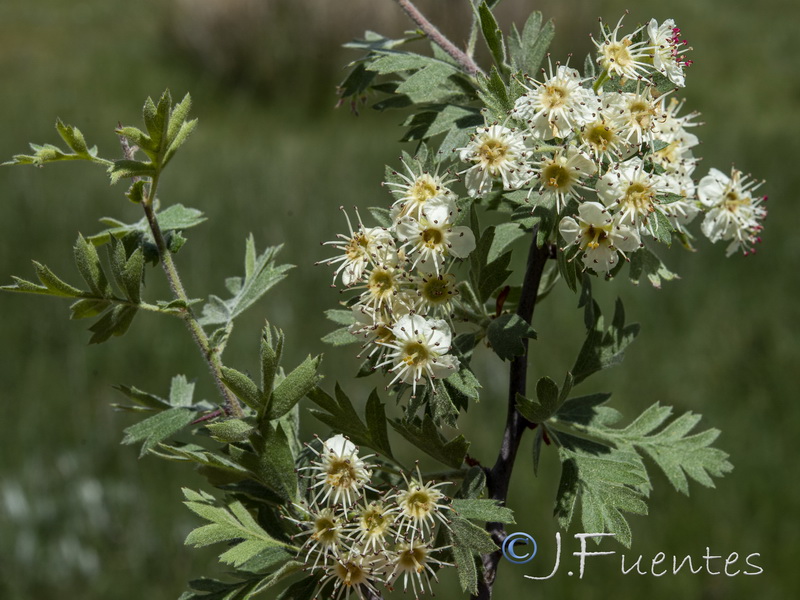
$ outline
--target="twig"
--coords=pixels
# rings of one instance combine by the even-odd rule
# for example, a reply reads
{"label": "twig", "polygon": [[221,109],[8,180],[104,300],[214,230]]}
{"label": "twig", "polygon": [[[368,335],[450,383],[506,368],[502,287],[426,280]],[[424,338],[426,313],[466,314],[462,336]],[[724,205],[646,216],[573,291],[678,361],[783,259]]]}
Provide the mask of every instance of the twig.
{"label": "twig", "polygon": [[[241,418],[244,414],[238,400],[227,388],[222,381],[221,364],[218,354],[212,349],[208,338],[189,305],[189,298],[186,292],[160,227],[153,207],[159,182],[160,173],[156,173],[151,179],[146,198],[143,199],[142,204],[149,227],[158,251],[161,263],[175,298],[183,302],[184,306],[181,315],[209,368],[216,385],[224,401],[224,413]],[[123,153],[126,159],[133,159],[135,153],[138,148],[130,145],[125,137],[120,136],[120,141]]]}
{"label": "twig", "polygon": [[470,75],[483,74],[483,72],[471,57],[457,47],[438,30],[419,10],[410,0],[396,0],[399,5],[414,23],[435,43],[439,46],[450,56]]}
{"label": "twig", "polygon": [[[522,355],[514,357],[510,366],[507,419],[501,448],[494,466],[490,469],[486,469],[487,485],[489,497],[505,504],[514,463],[522,436],[530,424],[516,409],[516,400],[517,394],[525,395],[526,389],[528,354],[528,339],[522,338],[525,350]],[[547,261],[550,256],[550,247],[546,244],[539,248],[536,243],[538,228],[534,228],[526,268],[517,315],[530,324],[533,315],[540,281]],[[479,584],[474,600],[489,600],[492,594],[492,590],[501,554],[499,550],[482,557],[484,569],[484,579]],[[502,523],[490,522],[487,526],[487,530],[498,545],[502,545],[506,533]]]}

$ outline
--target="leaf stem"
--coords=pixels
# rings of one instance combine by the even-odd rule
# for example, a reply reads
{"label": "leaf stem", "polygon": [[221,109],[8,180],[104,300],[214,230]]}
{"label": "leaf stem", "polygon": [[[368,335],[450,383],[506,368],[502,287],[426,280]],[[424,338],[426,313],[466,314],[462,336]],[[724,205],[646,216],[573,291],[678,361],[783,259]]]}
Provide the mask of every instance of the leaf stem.
{"label": "leaf stem", "polygon": [[221,371],[221,362],[218,355],[211,347],[208,337],[188,304],[189,298],[182,283],[178,271],[159,225],[153,206],[159,181],[159,172],[151,180],[147,196],[142,202],[143,208],[160,257],[162,266],[170,286],[176,299],[186,304],[183,313],[183,319],[210,370],[216,385],[224,401],[224,407],[225,413],[237,417],[243,417],[243,410],[237,399],[223,383]]}
{"label": "leaf stem", "polygon": [[423,32],[435,43],[440,47],[462,67],[471,76],[484,73],[469,55],[457,47],[438,30],[419,10],[410,0],[396,0],[399,5],[411,20],[418,25]]}
{"label": "leaf stem", "polygon": [[[507,497],[511,476],[522,435],[531,424],[516,410],[516,400],[517,394],[525,395],[526,391],[528,356],[528,338],[522,338],[525,349],[523,354],[513,358],[510,367],[507,418],[502,444],[495,465],[490,469],[486,469],[487,486],[489,497],[505,504]],[[546,243],[539,249],[537,242],[538,226],[533,230],[517,315],[527,323],[531,322],[535,306],[540,281],[550,253],[550,247]],[[473,596],[473,600],[489,600],[492,594],[492,590],[501,554],[500,550],[482,556],[484,568],[484,578],[479,584],[477,594]],[[489,522],[486,527],[496,544],[501,547],[506,535],[504,524],[496,522]]]}

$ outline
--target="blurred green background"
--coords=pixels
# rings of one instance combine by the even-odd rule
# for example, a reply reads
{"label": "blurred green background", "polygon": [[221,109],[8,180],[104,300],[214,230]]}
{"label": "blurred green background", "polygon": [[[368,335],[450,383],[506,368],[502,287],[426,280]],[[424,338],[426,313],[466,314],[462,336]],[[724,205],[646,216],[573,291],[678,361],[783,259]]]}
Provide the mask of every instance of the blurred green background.
{"label": "blurred green background", "polygon": [[[800,135],[800,56],[795,39],[800,5],[779,0],[722,0],[625,3],[619,0],[538,1],[506,0],[500,14],[504,25],[536,8],[556,20],[555,58],[586,55],[598,15],[614,23],[625,8],[633,10],[626,23],[674,17],[694,48],[685,94],[689,109],[703,112],[700,177],[713,165],[727,172],[731,163],[768,181],[770,217],[756,256],[724,258],[722,249],[700,241],[696,255],[674,248],[665,259],[683,278],[656,290],[619,279],[598,292],[608,310],[616,294],[625,300],[629,320],[642,322],[642,333],[621,366],[587,382],[583,391],[612,391],[614,405],[631,417],[656,400],[705,415],[702,426],[722,429],[718,445],[730,453],[735,470],[712,490],[693,486],[690,498],[675,493],[657,473],[648,517],[631,518],[635,542],[627,557],[693,556],[761,553],[762,576],[667,575],[661,578],[620,574],[618,557],[590,559],[584,580],[566,576],[567,564],[555,579],[536,583],[522,577],[548,573],[554,556],[552,505],[559,471],[555,452],[545,452],[538,479],[532,473],[529,439],[524,440],[510,497],[521,528],[538,538],[541,558],[526,566],[501,565],[497,598],[600,598],[779,599],[798,597],[800,478],[795,444],[800,426],[796,379],[800,353],[797,337],[800,246],[797,241]],[[327,269],[311,265],[329,254],[318,246],[345,227],[338,205],[385,205],[391,197],[379,186],[385,164],[397,165],[400,114],[363,113],[359,118],[333,106],[342,64],[355,57],[337,46],[368,28],[395,35],[408,25],[391,0],[196,0],[80,0],[4,0],[0,5],[0,158],[6,159],[35,142],[55,141],[54,117],[76,124],[108,156],[117,152],[113,128],[118,122],[138,124],[142,100],[169,87],[177,97],[191,91],[200,128],[171,166],[160,190],[164,202],[179,202],[202,209],[211,220],[188,234],[189,241],[177,259],[191,297],[223,292],[224,277],[240,274],[245,235],[252,231],[259,247],[285,242],[283,258],[299,267],[239,324],[226,359],[241,369],[254,369],[259,328],[265,317],[288,332],[288,365],[324,350],[318,338],[331,328],[321,314],[339,300]],[[196,378],[200,397],[213,398],[214,389],[179,322],[140,314],[126,338],[87,348],[86,322],[68,322],[65,303],[7,294],[0,296],[0,426],[0,599],[176,599],[188,579],[216,570],[213,551],[188,550],[181,541],[197,521],[181,504],[180,487],[202,484],[188,469],[148,458],[138,461],[136,449],[118,444],[131,416],[114,412],[108,405],[120,399],[110,386],[122,382],[165,394],[173,373]],[[139,212],[97,167],[82,165],[0,169],[0,279],[31,275],[30,257],[46,263],[69,280],[78,281],[69,250],[78,232],[93,234],[102,215],[136,221]],[[581,320],[572,295],[562,290],[537,309],[532,376],[562,377],[581,343]],[[499,442],[505,410],[505,367],[486,351],[479,358],[485,393],[459,425],[473,443],[472,454],[490,465]],[[347,381],[359,362],[347,351],[328,353],[323,369],[329,386],[339,377],[356,398],[380,380]],[[463,21],[453,18],[466,0],[419,2],[458,42],[464,39]],[[150,299],[167,294],[158,270],[147,273]],[[461,597],[450,573],[436,592],[443,598]],[[306,431],[326,433],[317,422],[308,422]],[[568,539],[563,560],[578,547]]]}

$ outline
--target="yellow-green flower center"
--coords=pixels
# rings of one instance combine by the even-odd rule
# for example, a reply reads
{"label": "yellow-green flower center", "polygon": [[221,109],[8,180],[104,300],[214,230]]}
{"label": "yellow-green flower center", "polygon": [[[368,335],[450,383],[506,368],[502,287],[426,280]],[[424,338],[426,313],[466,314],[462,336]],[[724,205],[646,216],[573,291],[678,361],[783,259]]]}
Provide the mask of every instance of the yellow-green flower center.
{"label": "yellow-green flower center", "polygon": [[433,248],[441,244],[444,239],[444,234],[441,229],[433,227],[426,229],[422,231],[421,237],[425,245],[429,248]]}
{"label": "yellow-green flower center", "polygon": [[417,341],[410,341],[405,344],[403,348],[403,362],[411,366],[417,366],[426,362],[430,358],[430,353],[425,345]]}
{"label": "yellow-green flower center", "polygon": [[558,189],[568,187],[572,182],[572,177],[568,168],[558,164],[550,164],[543,169],[542,174],[542,181],[545,186]]}
{"label": "yellow-green flower center", "polygon": [[654,194],[650,187],[639,182],[634,182],[629,185],[622,201],[625,205],[632,208],[641,215],[645,215],[656,209],[653,205]]}
{"label": "yellow-green flower center", "polygon": [[483,162],[487,164],[490,168],[495,167],[505,160],[509,147],[498,139],[491,138],[484,141],[480,146],[478,150],[478,153]]}

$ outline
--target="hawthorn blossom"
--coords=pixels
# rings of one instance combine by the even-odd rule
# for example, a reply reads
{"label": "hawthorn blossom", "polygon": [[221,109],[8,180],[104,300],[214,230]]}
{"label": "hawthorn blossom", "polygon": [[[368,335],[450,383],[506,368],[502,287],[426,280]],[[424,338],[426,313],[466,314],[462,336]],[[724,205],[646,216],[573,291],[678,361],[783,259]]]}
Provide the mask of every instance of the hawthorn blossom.
{"label": "hawthorn blossom", "polygon": [[680,40],[680,29],[676,27],[673,19],[667,19],[660,26],[656,19],[651,19],[647,27],[648,36],[653,52],[653,66],[673,83],[680,87],[685,87],[685,77],[683,69],[691,65],[693,61],[687,60],[681,53],[692,49],[688,47],[682,50],[681,47],[686,45],[686,40]]}
{"label": "hawthorn blossom", "polygon": [[357,208],[358,227],[354,229],[349,217],[343,207],[340,207],[344,213],[347,223],[349,235],[338,234],[336,240],[326,242],[322,245],[330,245],[341,251],[341,255],[316,263],[330,265],[340,263],[334,273],[333,284],[341,273],[342,283],[346,286],[352,285],[361,279],[367,266],[382,258],[389,251],[393,248],[393,238],[386,228],[378,227],[365,228]]}
{"label": "hawthorn blossom", "polygon": [[663,207],[657,197],[668,193],[667,180],[662,176],[646,171],[640,158],[632,158],[610,170],[597,181],[597,192],[599,197],[607,207],[611,208],[613,212],[618,213],[620,225],[630,225],[640,234],[649,233],[655,237],[655,220],[650,218],[651,214],[658,211],[664,213]]}
{"label": "hawthorn blossom", "polygon": [[618,218],[613,217],[603,205],[596,202],[588,202],[580,205],[577,218],[565,217],[560,221],[559,230],[568,245],[575,245],[580,249],[584,265],[598,273],[610,271],[617,263],[618,253],[633,252],[640,248],[641,244],[638,234],[634,228],[620,223]]}
{"label": "hawthorn blossom", "polygon": [[580,199],[582,190],[590,190],[581,181],[597,172],[597,166],[585,155],[574,147],[570,146],[565,150],[558,150],[550,157],[543,158],[537,165],[537,172],[538,194],[542,202],[547,202],[551,199],[555,200],[556,212],[560,213],[570,198]]}
{"label": "hawthorn blossom", "polygon": [[418,165],[416,171],[403,161],[406,173],[396,171],[392,173],[402,181],[398,182],[386,182],[385,185],[390,186],[396,199],[392,206],[393,217],[395,222],[405,216],[420,218],[425,209],[437,204],[453,202],[457,196],[446,186],[456,179],[445,179],[436,172],[432,173],[424,170]]}
{"label": "hawthorn blossom", "polygon": [[469,227],[453,225],[455,205],[451,203],[433,205],[425,209],[419,219],[408,216],[401,218],[396,227],[397,236],[402,244],[400,248],[405,250],[410,259],[414,258],[411,268],[415,268],[420,263],[433,268],[437,275],[448,257],[465,258],[476,248],[475,237]]}
{"label": "hawthorn blossom", "polygon": [[610,75],[614,75],[628,79],[636,79],[641,76],[647,75],[652,69],[651,58],[652,47],[649,41],[634,42],[633,38],[642,30],[642,27],[618,40],[618,35],[624,16],[622,16],[613,31],[603,31],[603,39],[599,41],[592,39],[598,51],[596,62]]}
{"label": "hawthorn blossom", "polygon": [[392,365],[388,372],[396,374],[389,385],[399,381],[412,385],[412,394],[415,395],[417,384],[421,381],[432,383],[433,378],[444,378],[457,371],[459,364],[458,359],[448,353],[450,349],[452,332],[445,320],[432,320],[413,314],[401,317],[392,329],[394,340],[384,344],[388,349],[385,361],[377,366]]}
{"label": "hawthorn blossom", "polygon": [[530,152],[526,145],[524,136],[515,130],[497,124],[478,128],[467,146],[460,149],[460,159],[473,165],[459,174],[466,174],[465,183],[471,197],[481,197],[489,193],[495,180],[501,180],[504,190],[512,190],[522,188],[531,178]]}
{"label": "hawthorn blossom", "polygon": [[551,63],[549,77],[542,83],[530,79],[532,88],[523,84],[527,92],[516,100],[511,114],[516,118],[526,122],[535,138],[546,140],[556,137],[564,138],[578,129],[590,119],[595,101],[595,96],[592,90],[581,87],[582,80],[577,70],[560,64],[554,73]]}
{"label": "hawthorn blossom", "polygon": [[740,171],[733,169],[730,177],[716,169],[712,168],[707,176],[700,180],[697,190],[698,199],[708,209],[701,227],[702,232],[713,242],[722,241],[731,241],[725,252],[729,256],[741,247],[745,254],[754,252],[752,245],[760,241],[759,233],[763,228],[762,221],[766,218],[767,210],[762,204],[767,197],[754,197],[753,192],[763,183],[753,181]]}

